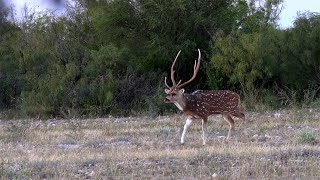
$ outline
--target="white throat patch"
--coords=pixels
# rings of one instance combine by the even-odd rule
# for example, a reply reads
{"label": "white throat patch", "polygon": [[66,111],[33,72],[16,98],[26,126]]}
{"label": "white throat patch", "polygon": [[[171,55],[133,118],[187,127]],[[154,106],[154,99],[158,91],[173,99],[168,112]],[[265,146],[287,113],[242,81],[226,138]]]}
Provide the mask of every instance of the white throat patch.
{"label": "white throat patch", "polygon": [[174,103],[178,108],[179,110],[183,111],[183,109],[181,105],[177,102],[174,102]]}

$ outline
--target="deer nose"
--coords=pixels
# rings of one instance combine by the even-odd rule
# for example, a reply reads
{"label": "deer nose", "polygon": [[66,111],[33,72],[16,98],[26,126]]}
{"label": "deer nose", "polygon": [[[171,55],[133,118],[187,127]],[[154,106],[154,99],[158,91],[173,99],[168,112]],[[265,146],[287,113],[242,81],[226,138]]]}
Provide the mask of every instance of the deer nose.
{"label": "deer nose", "polygon": [[165,103],[169,103],[170,101],[168,97],[167,96],[164,100]]}

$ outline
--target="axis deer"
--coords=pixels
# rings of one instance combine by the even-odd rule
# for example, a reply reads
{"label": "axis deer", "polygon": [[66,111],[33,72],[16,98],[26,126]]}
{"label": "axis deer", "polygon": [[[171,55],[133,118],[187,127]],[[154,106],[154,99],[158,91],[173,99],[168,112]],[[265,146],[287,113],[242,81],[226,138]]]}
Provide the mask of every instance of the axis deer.
{"label": "axis deer", "polygon": [[174,77],[174,66],[179,55],[181,51],[181,49],[178,53],[171,67],[171,74],[172,86],[170,87],[167,82],[167,77],[165,77],[165,84],[168,89],[165,89],[166,96],[165,101],[167,103],[174,103],[187,117],[187,119],[183,129],[183,132],[181,138],[181,144],[184,144],[185,137],[187,130],[192,123],[193,120],[202,119],[202,131],[203,145],[207,144],[206,143],[206,138],[207,120],[210,115],[214,115],[221,114],[223,118],[227,121],[229,125],[229,129],[226,141],[227,142],[229,141],[231,136],[231,132],[234,131],[234,119],[230,116],[234,116],[242,119],[243,124],[245,120],[244,110],[240,104],[240,96],[236,93],[231,91],[223,90],[198,90],[192,93],[185,93],[185,91],[182,87],[194,80],[200,68],[201,54],[200,50],[198,48],[198,61],[195,61],[194,68],[194,72],[192,77],[187,81],[181,84],[181,79],[177,84]]}

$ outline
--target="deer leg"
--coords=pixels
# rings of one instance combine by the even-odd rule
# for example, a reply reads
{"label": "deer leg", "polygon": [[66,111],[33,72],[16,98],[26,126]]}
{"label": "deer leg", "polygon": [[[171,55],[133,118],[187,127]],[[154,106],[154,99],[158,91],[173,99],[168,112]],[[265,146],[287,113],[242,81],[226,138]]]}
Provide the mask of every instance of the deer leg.
{"label": "deer leg", "polygon": [[183,132],[181,138],[181,144],[184,144],[184,141],[187,130],[192,123],[192,119],[189,119],[189,117],[186,121],[185,125],[184,126]]}
{"label": "deer leg", "polygon": [[245,118],[245,113],[243,112],[245,112],[243,107],[240,107],[239,112],[239,117],[242,121],[242,125],[244,125],[246,123]]}
{"label": "deer leg", "polygon": [[245,114],[244,113],[240,113],[240,117],[239,117],[241,120],[241,125],[240,125],[242,129],[245,125],[246,123],[245,117]]}
{"label": "deer leg", "polygon": [[202,119],[202,131],[203,145],[206,145],[206,138],[207,124],[207,119]]}
{"label": "deer leg", "polygon": [[234,116],[240,119],[241,119],[241,126],[242,126],[246,123],[245,118],[245,114],[242,112],[236,112],[232,114]]}
{"label": "deer leg", "polygon": [[228,134],[226,140],[227,143],[229,141],[231,136],[231,132],[234,131],[234,121],[230,115],[229,113],[225,113],[224,115],[223,113],[223,118],[227,121],[229,125],[229,129]]}

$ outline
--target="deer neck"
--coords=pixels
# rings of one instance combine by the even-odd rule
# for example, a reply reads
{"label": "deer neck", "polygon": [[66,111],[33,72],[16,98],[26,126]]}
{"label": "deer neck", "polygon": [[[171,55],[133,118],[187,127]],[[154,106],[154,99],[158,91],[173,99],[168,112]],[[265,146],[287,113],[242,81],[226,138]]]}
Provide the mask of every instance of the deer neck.
{"label": "deer neck", "polygon": [[186,108],[186,103],[187,105],[186,99],[184,95],[182,95],[182,97],[178,100],[175,102],[174,103],[177,107],[179,110],[184,111]]}

